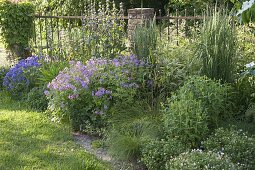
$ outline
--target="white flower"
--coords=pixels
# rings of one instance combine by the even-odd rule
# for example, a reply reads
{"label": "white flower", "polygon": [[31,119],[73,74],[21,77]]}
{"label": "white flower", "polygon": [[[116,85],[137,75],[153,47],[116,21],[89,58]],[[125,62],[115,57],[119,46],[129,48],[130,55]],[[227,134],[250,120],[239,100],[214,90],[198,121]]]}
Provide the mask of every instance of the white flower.
{"label": "white flower", "polygon": [[247,67],[245,68],[250,68],[254,66],[255,64],[254,62],[250,62],[252,63],[249,63],[245,65]]}
{"label": "white flower", "polygon": [[237,15],[241,14],[248,9],[252,7],[251,6],[254,4],[254,0],[249,0],[251,1],[245,1],[242,6],[242,8],[238,11]]}

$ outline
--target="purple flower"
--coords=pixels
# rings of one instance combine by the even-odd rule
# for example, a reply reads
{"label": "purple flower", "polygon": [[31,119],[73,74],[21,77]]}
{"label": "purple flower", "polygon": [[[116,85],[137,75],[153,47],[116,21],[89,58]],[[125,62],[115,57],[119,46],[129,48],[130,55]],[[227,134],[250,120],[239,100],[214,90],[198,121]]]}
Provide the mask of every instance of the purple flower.
{"label": "purple flower", "polygon": [[20,60],[14,67],[10,69],[8,73],[5,75],[3,83],[3,86],[5,86],[7,90],[12,90],[16,88],[19,88],[21,84],[27,87],[29,87],[30,83],[31,83],[29,80],[30,77],[26,77],[28,76],[23,73],[29,68],[36,68],[40,67],[39,61],[39,57],[37,56],[33,56],[23,60],[25,59]]}
{"label": "purple flower", "polygon": [[77,94],[71,94],[73,95],[69,95],[68,98],[71,100],[78,98],[80,96]]}
{"label": "purple flower", "polygon": [[[92,94],[92,96],[96,96],[99,97],[100,97],[106,94],[111,94],[112,92],[108,90],[106,90],[106,89],[102,87],[98,89],[95,93],[93,92]],[[94,94],[93,93],[95,94],[93,95]]]}
{"label": "purple flower", "polygon": [[50,92],[47,90],[45,90],[44,93],[47,97],[48,96],[50,95]]}

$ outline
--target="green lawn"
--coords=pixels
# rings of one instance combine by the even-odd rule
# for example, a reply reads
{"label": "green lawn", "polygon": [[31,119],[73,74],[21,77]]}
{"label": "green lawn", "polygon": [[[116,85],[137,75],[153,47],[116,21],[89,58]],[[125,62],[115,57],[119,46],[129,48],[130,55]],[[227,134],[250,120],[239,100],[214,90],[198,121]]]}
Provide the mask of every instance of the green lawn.
{"label": "green lawn", "polygon": [[34,112],[25,110],[22,103],[12,101],[4,92],[0,92],[0,165],[0,169],[8,170],[9,169],[53,169],[70,170],[87,169],[91,170],[102,169],[111,169],[108,164],[97,160],[96,158],[86,152],[73,141],[69,128],[59,124],[53,123],[45,116],[41,113]]}

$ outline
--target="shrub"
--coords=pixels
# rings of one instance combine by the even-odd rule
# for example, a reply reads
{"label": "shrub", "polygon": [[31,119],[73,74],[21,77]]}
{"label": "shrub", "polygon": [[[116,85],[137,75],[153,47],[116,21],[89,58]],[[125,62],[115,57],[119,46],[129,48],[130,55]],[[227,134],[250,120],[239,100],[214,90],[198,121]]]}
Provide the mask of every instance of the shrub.
{"label": "shrub", "polygon": [[3,83],[5,75],[8,73],[9,69],[9,68],[4,67],[0,67],[0,91],[4,88]]}
{"label": "shrub", "polygon": [[225,113],[221,114],[223,109],[226,113],[227,107],[227,95],[229,88],[228,86],[222,85],[218,82],[215,82],[205,77],[190,77],[184,84],[176,93],[176,94],[172,96],[172,99],[168,101],[166,105],[163,109],[164,117],[164,121],[165,127],[167,132],[170,137],[176,137],[182,140],[183,142],[192,144],[193,146],[197,144],[209,132],[209,128],[214,128],[218,126],[218,123],[221,119],[226,117]]}
{"label": "shrub", "polygon": [[165,131],[166,129],[167,135],[171,138],[176,138],[182,142],[190,146],[197,146],[199,143],[201,139],[202,139],[207,135],[208,131],[207,114],[206,110],[203,109],[202,103],[200,100],[196,100],[193,94],[190,92],[191,93],[186,93],[184,94],[180,93],[180,95],[185,95],[185,98],[179,99],[181,100],[168,101],[167,106],[163,109],[164,119]]}
{"label": "shrub", "polygon": [[29,57],[29,53],[27,49],[34,34],[34,28],[33,24],[34,18],[35,8],[31,3],[25,2],[19,2],[15,3],[10,1],[4,0],[0,2],[0,16],[1,18],[0,23],[1,31],[1,35],[3,38],[5,45],[5,46],[11,53],[15,58],[13,59],[24,58],[25,58]]}
{"label": "shrub", "polygon": [[41,86],[40,87],[36,87],[32,88],[28,94],[27,93],[27,98],[26,100],[27,104],[30,108],[35,110],[38,111],[44,111],[46,110],[48,105],[48,101],[44,93],[45,88]]}
{"label": "shrub", "polygon": [[199,77],[195,76],[191,77],[185,82],[183,87],[181,87],[177,94],[177,99],[181,99],[185,100],[186,97],[190,98],[189,97],[189,93],[191,93],[196,100],[200,100],[201,102],[202,111],[206,111],[208,116],[209,125],[212,127],[217,127],[220,120],[231,117],[230,116],[231,111],[230,104],[228,101],[230,97],[231,87],[227,85],[223,85],[218,81],[214,81],[205,77]]}
{"label": "shrub", "polygon": [[10,92],[13,97],[21,97],[23,93],[30,92],[28,91],[34,87],[35,87],[36,79],[38,76],[38,67],[40,67],[39,58],[40,57],[34,56],[32,57],[30,57],[24,60],[25,59],[20,60],[13,68],[11,68],[4,78],[3,86]]}
{"label": "shrub", "polygon": [[247,134],[240,130],[239,131],[231,129],[228,129],[218,128],[215,133],[208,138],[203,144],[206,150],[211,150],[217,152],[221,152],[227,155],[233,162],[237,164],[241,164],[244,169],[253,169],[255,168],[254,155],[255,151],[255,147],[254,142],[255,144],[255,140],[253,137],[249,137]]}
{"label": "shrub", "polygon": [[212,79],[219,80],[223,82],[227,82],[230,83],[234,81],[235,67],[235,61],[237,48],[236,43],[236,33],[231,23],[231,17],[225,12],[219,11],[214,11],[212,15],[209,19],[204,21],[203,27],[201,31],[201,37],[199,40],[197,47],[197,56],[201,59],[202,65],[202,74]]}
{"label": "shrub", "polygon": [[166,169],[165,166],[166,162],[170,159],[176,156],[177,156],[186,150],[186,147],[182,144],[176,140],[172,139],[168,139],[170,140],[151,140],[145,143],[142,148],[142,156],[141,161],[145,164],[147,168],[152,170],[155,169],[159,169],[161,170]]}
{"label": "shrub", "polygon": [[233,164],[229,158],[225,156],[216,153],[210,152],[204,152],[200,150],[194,150],[190,152],[185,152],[179,155],[179,156],[169,160],[166,165],[166,169],[171,170],[173,169],[178,170],[189,170],[208,169],[227,169],[225,170],[240,169],[234,164]]}
{"label": "shrub", "polygon": [[80,62],[70,62],[70,68],[66,68],[58,74],[58,75],[52,82],[48,84],[49,92],[47,92],[50,100],[49,107],[54,111],[60,111],[58,117],[63,118],[64,117],[68,119],[71,118],[75,130],[81,130],[86,124],[87,121],[96,126],[100,126],[102,122],[100,120],[105,114],[113,103],[116,101],[124,101],[133,100],[137,90],[139,87],[139,83],[143,64],[133,56],[127,56],[125,57],[121,57],[110,60],[102,59],[92,59],[88,61],[86,65],[85,65]]}

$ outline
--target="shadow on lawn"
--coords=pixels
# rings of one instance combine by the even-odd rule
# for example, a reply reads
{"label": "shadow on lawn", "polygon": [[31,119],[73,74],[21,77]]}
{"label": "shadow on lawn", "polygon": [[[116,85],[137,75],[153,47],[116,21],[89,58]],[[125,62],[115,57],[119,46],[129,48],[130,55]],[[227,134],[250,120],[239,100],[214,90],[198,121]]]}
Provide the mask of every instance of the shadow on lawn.
{"label": "shadow on lawn", "polygon": [[39,169],[85,169],[89,166],[94,170],[98,163],[94,157],[85,152],[73,142],[69,127],[66,127],[59,124],[55,124],[49,121],[47,117],[41,113],[33,112],[29,111],[23,106],[21,102],[16,102],[0,93],[1,98],[0,99],[0,169]]}
{"label": "shadow on lawn", "polygon": [[[7,120],[7,118],[0,118],[0,122],[1,126],[0,131],[1,134],[0,139],[1,143],[0,150],[0,169],[17,169],[23,167],[30,166],[36,166],[36,168],[42,168],[49,165],[59,166],[65,162],[73,162],[75,158],[72,154],[68,155],[64,149],[72,149],[70,148],[64,148],[66,144],[71,142],[71,137],[67,134],[63,134],[63,130],[55,126],[48,123],[42,123],[39,127],[37,123],[34,128],[31,126],[27,126],[23,124],[17,124],[10,122],[14,119]],[[24,123],[29,123],[28,121]]]}

